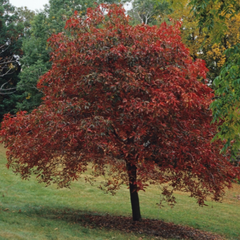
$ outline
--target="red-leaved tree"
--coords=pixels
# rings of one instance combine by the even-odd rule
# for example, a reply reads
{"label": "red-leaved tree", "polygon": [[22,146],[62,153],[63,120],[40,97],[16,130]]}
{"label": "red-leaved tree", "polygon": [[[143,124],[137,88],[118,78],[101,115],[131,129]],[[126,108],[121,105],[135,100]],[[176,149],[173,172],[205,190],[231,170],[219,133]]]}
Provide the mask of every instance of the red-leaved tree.
{"label": "red-leaved tree", "polygon": [[122,184],[128,184],[130,191],[133,220],[141,220],[138,194],[138,190],[144,190],[148,184],[161,184],[163,197],[172,205],[176,202],[172,194],[174,190],[186,191],[202,205],[208,196],[217,201],[221,199],[224,193],[224,188],[231,186],[231,180],[236,177],[236,169],[218,152],[221,147],[219,142],[209,143],[215,134],[216,127],[210,124],[212,118],[209,105],[213,96],[212,91],[204,82],[207,70],[203,61],[199,60],[193,62],[186,47],[182,44],[178,25],[168,26],[164,23],[160,27],[143,25],[130,27],[128,18],[124,13],[124,9],[116,5],[103,5],[88,10],[86,19],[80,18],[76,13],[66,24],[67,32],[52,36],[49,43],[53,51],[51,59],[52,67],[40,80],[38,88],[45,93],[42,105],[30,113],[20,112],[15,116],[5,115],[0,134],[7,149],[8,166],[25,179],[34,173],[40,181],[57,183],[60,187],[68,186],[71,181],[77,179],[91,165],[93,177],[101,175],[105,176],[106,182],[101,187],[107,191],[114,192]]}

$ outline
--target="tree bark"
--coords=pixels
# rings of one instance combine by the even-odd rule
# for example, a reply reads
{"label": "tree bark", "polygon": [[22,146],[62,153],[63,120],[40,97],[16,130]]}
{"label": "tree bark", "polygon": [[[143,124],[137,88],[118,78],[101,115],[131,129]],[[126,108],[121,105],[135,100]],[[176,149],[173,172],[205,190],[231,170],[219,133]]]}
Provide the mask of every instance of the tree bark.
{"label": "tree bark", "polygon": [[141,219],[140,207],[138,194],[136,182],[137,176],[137,167],[134,165],[129,164],[131,163],[127,163],[127,167],[129,179],[129,183],[130,195],[132,211],[132,217],[133,221],[140,221]]}

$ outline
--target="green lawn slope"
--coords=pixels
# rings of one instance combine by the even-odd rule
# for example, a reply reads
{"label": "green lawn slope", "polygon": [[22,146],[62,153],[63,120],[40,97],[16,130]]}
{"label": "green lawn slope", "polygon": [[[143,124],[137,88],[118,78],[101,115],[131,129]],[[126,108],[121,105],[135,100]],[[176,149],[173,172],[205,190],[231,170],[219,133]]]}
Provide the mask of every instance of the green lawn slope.
{"label": "green lawn slope", "polygon": [[[115,196],[110,195],[103,192],[95,186],[90,185],[81,180],[72,184],[71,189],[58,189],[54,186],[45,187],[44,184],[39,184],[33,176],[29,181],[24,181],[10,170],[5,167],[6,163],[5,150],[0,145],[0,239],[42,239],[121,239],[164,239],[153,231],[140,230],[145,227],[141,225],[137,228],[129,228],[131,212],[128,189],[124,186],[119,190]],[[192,227],[201,231],[206,231],[218,234],[222,236],[226,239],[240,239],[240,185],[234,185],[234,188],[226,191],[226,197],[222,203],[207,202],[208,207],[199,207],[195,200],[182,193],[176,193],[177,203],[175,207],[171,208],[167,206],[159,209],[156,203],[158,203],[160,198],[158,186],[151,187],[145,192],[141,192],[140,195],[142,218],[147,219],[156,219],[154,220],[149,220],[150,224],[159,224],[155,220],[162,220],[175,228],[175,224]],[[117,219],[127,222],[116,225]],[[121,218],[118,216],[124,216],[128,218]],[[112,224],[108,223],[113,220]]]}

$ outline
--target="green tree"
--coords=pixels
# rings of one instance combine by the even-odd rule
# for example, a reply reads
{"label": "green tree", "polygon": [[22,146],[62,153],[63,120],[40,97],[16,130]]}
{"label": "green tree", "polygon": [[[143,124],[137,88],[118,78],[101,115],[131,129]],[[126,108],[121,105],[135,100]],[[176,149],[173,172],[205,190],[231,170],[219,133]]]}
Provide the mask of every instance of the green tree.
{"label": "green tree", "polygon": [[27,35],[24,39],[22,47],[24,54],[21,60],[22,70],[19,76],[20,80],[17,86],[17,89],[19,93],[19,100],[16,105],[16,109],[19,109],[31,111],[33,109],[41,103],[42,94],[36,89],[36,85],[38,81],[40,76],[46,72],[51,66],[49,61],[50,55],[49,56],[50,50],[47,46],[47,40],[50,35],[49,31],[49,27],[47,23],[47,13],[43,11],[36,14],[31,22],[31,26]]}
{"label": "green tree", "polygon": [[47,39],[50,37],[49,28],[47,25],[47,13],[45,12],[40,12],[35,16],[31,23],[30,37],[26,37],[23,41],[23,49],[24,55],[22,59],[21,60],[22,65],[23,63],[23,67],[28,67],[35,64],[38,60],[42,61],[46,63],[49,61],[49,54],[50,50],[47,47]]}
{"label": "green tree", "polygon": [[5,112],[12,112],[16,104],[17,98],[15,94],[13,94],[16,90],[16,85],[19,80],[18,75],[20,71],[20,66],[19,59],[22,55],[21,47],[22,43],[22,38],[24,26],[20,21],[19,23],[19,18],[15,11],[15,7],[10,4],[8,0],[0,0],[0,120]]}
{"label": "green tree", "polygon": [[134,0],[132,3],[132,9],[128,11],[128,13],[132,19],[132,24],[143,24],[141,23],[153,25],[160,21],[162,21],[165,15],[170,13],[171,12],[170,3],[166,0]]}
{"label": "green tree", "polygon": [[19,91],[23,92],[21,95],[21,102],[17,101],[16,108],[19,109],[25,109],[26,111],[30,111],[38,106],[39,102],[41,102],[41,98],[43,97],[43,93],[36,87],[36,79],[39,80],[44,73],[48,71],[48,65],[41,60],[37,60],[35,64],[28,66],[30,67],[24,68],[24,70],[19,75],[21,81],[18,83],[17,88]]}
{"label": "green tree", "polygon": [[[217,44],[222,41],[229,41],[233,43],[228,46],[226,45],[227,50],[225,52],[225,63],[221,68],[219,76],[216,77],[213,83],[215,91],[215,98],[211,106],[213,113],[213,122],[219,122],[218,132],[213,140],[221,139],[225,144],[221,152],[225,152],[229,147],[231,150],[231,154],[233,158],[234,164],[239,165],[239,162],[235,160],[238,154],[240,147],[240,140],[239,136],[240,132],[240,113],[239,109],[240,105],[240,67],[240,46],[239,42],[240,40],[239,27],[235,30],[234,26],[240,19],[240,2],[236,0],[216,1],[218,0],[208,0],[204,1],[192,0],[190,3],[192,6],[193,11],[199,22],[199,26],[207,29],[214,36],[213,41]],[[225,34],[229,27],[235,31],[235,36],[231,37],[229,34]]]}
{"label": "green tree", "polygon": [[211,106],[212,111],[214,117],[213,122],[220,122],[219,131],[215,137],[215,139],[220,139],[225,142],[225,146],[222,151],[226,151],[229,146],[231,149],[231,153],[234,158],[238,155],[238,153],[240,146],[240,82],[240,44],[236,44],[235,46],[227,50],[226,53],[227,60],[222,68],[219,76],[214,80],[215,94],[215,99]]}
{"label": "green tree", "polygon": [[17,14],[18,18],[18,22],[23,24],[24,28],[24,36],[29,36],[30,34],[31,25],[31,21],[32,21],[35,15],[35,12],[31,10],[30,10],[26,7],[15,8],[15,13]]}

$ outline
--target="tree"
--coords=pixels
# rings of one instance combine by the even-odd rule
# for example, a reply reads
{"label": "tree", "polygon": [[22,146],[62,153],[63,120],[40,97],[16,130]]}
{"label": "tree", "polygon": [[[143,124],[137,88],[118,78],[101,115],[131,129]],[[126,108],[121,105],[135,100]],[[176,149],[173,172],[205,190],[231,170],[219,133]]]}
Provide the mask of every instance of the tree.
{"label": "tree", "polygon": [[[182,29],[182,34],[181,34],[183,41],[187,46],[190,50],[190,54],[194,59],[199,58],[204,59],[209,70],[207,76],[212,82],[220,73],[221,69],[224,64],[226,59],[225,50],[235,45],[239,40],[239,36],[240,32],[239,29],[240,13],[235,13],[233,17],[228,13],[222,21],[225,23],[220,26],[225,26],[224,29],[221,29],[221,37],[216,31],[220,30],[218,26],[213,29],[211,29],[202,23],[200,24],[198,19],[188,4],[188,1],[185,2],[181,1],[181,4],[177,4],[176,0],[172,6],[173,12],[170,16],[176,20],[181,20],[182,24],[181,31]],[[219,1],[218,4],[213,5],[211,11],[214,12],[219,12],[221,8],[221,4]],[[218,22],[217,16],[214,20]],[[218,35],[218,38],[216,42],[216,35]],[[198,3],[200,4],[204,2]]]}
{"label": "tree", "polygon": [[211,31],[214,36],[215,41],[219,41],[224,34],[224,33],[227,28],[227,23],[226,19],[230,19],[238,13],[239,13],[240,9],[240,4],[238,0],[223,0],[225,1],[211,0],[200,1],[198,0],[191,0],[189,4],[191,6],[195,16],[198,20],[200,29],[201,28],[207,28],[210,33]]}
{"label": "tree", "polygon": [[232,1],[228,0],[224,1],[210,0],[203,2],[196,0],[192,0],[191,3],[195,15],[198,19],[200,25],[208,29],[214,37],[212,42],[219,46],[219,42],[223,42],[223,47],[222,51],[217,51],[217,53],[225,51],[224,54],[224,60],[220,70],[219,76],[216,77],[213,83],[215,91],[215,98],[211,106],[213,113],[213,123],[218,122],[218,131],[214,139],[215,140],[219,139],[225,142],[222,152],[226,151],[230,148],[232,157],[231,160],[235,165],[239,165],[239,161],[235,161],[240,148],[240,143],[239,134],[240,130],[239,125],[239,99],[240,95],[239,88],[239,81],[240,73],[239,69],[240,57],[239,25],[240,17],[240,5],[239,1]]}
{"label": "tree", "polygon": [[18,23],[22,23],[24,27],[24,35],[26,38],[26,36],[30,37],[31,21],[33,20],[36,13],[34,11],[30,10],[26,7],[18,7],[20,8],[15,8],[15,13],[18,17]]}
{"label": "tree", "polygon": [[19,74],[20,80],[17,85],[17,89],[19,93],[19,100],[15,107],[18,110],[25,110],[30,111],[39,106],[41,102],[42,94],[36,87],[41,72],[42,76],[46,71],[50,69],[51,65],[49,61],[50,55],[50,50],[47,45],[47,40],[53,32],[49,31],[48,14],[46,11],[41,11],[36,14],[31,21],[31,24],[23,40],[22,49],[24,54],[20,60],[22,69],[20,75]]}
{"label": "tree", "polygon": [[20,71],[20,66],[19,59],[22,54],[21,48],[22,40],[23,25],[19,22],[19,18],[15,11],[15,8],[10,4],[8,0],[0,0],[0,119],[2,119],[3,115],[8,112],[11,111],[16,103],[16,96],[11,94],[16,91],[16,85],[19,80],[18,75]]}
{"label": "tree", "polygon": [[22,47],[24,54],[20,60],[22,69],[21,73],[19,74],[20,80],[17,85],[17,89],[19,92],[19,100],[15,107],[18,110],[24,110],[31,111],[35,108],[40,105],[43,94],[36,87],[38,81],[41,76],[50,69],[51,65],[49,61],[50,55],[50,50],[47,45],[47,40],[50,36],[49,26],[47,20],[47,13],[43,11],[36,14],[31,22],[31,26],[26,37],[24,38]]}
{"label": "tree", "polygon": [[161,19],[162,22],[164,15],[171,13],[170,4],[168,1],[154,0],[134,0],[132,3],[132,9],[128,11],[128,13],[131,17],[133,21],[134,24],[144,23],[145,24],[152,24],[150,25],[156,24],[157,20]]}
{"label": "tree", "polygon": [[222,69],[219,76],[214,80],[214,87],[216,88],[215,95],[215,99],[211,106],[213,113],[213,122],[220,122],[218,129],[219,130],[214,139],[219,139],[224,140],[226,144],[222,150],[224,152],[229,147],[231,148],[231,152],[234,159],[232,161],[239,165],[239,162],[235,160],[239,150],[240,144],[240,139],[239,134],[240,130],[239,123],[239,104],[240,106],[239,97],[240,91],[239,87],[240,83],[240,70],[239,66],[240,62],[240,44],[236,44],[233,48],[228,49],[226,52],[227,60]]}
{"label": "tree", "polygon": [[16,108],[19,109],[23,109],[29,112],[31,111],[38,106],[41,101],[41,99],[43,96],[43,94],[41,90],[37,89],[36,84],[36,79],[40,79],[41,76],[49,70],[48,65],[41,60],[37,60],[34,64],[27,67],[18,75],[21,79],[21,81],[17,84],[17,88],[21,93],[21,101],[17,101]]}
{"label": "tree", "polygon": [[0,39],[0,77],[2,78],[7,75],[9,75],[14,72],[14,71],[18,66],[17,60],[15,56],[13,55],[18,53],[19,49],[18,49],[21,44],[18,40],[19,40],[19,37],[21,29],[19,29],[19,25],[17,26],[15,25],[17,16],[13,15],[14,11],[14,6],[10,5],[8,0],[1,0],[0,17],[0,30],[1,34]]}
{"label": "tree", "polygon": [[[31,27],[28,32],[30,36],[27,36],[23,41],[23,49],[24,55],[21,60],[22,70],[20,77],[21,79],[17,88],[21,93],[19,97],[20,99],[16,107],[19,110],[24,110],[31,111],[41,104],[42,93],[36,87],[39,77],[40,72],[43,74],[50,69],[51,65],[49,61],[51,49],[49,47],[46,40],[52,35],[64,31],[64,27],[67,19],[71,17],[76,9],[80,15],[84,16],[88,7],[94,7],[94,1],[84,0],[50,0],[48,5],[45,5],[44,10],[37,13],[31,22]],[[29,20],[29,13],[21,10],[19,12],[24,14]],[[32,73],[28,79],[28,75],[31,69]],[[117,0],[109,0],[105,2],[113,2]],[[102,0],[97,2],[103,2]]]}
{"label": "tree", "polygon": [[181,42],[179,26],[168,26],[162,23],[161,27],[144,25],[131,26],[122,8],[116,5],[107,5],[103,4],[94,9],[89,9],[86,17],[82,18],[76,14],[65,23],[68,34],[60,33],[51,37],[49,43],[53,51],[51,56],[52,67],[40,80],[38,87],[44,94],[43,103],[29,114],[20,111],[16,116],[6,115],[1,126],[0,136],[8,149],[7,153],[8,165],[15,173],[20,173],[23,179],[27,179],[32,173],[36,174],[39,181],[47,184],[56,183],[61,187],[68,186],[74,180],[78,179],[90,164],[93,177],[103,175],[107,181],[99,187],[114,193],[122,184],[128,184],[130,192],[133,220],[141,220],[138,191],[146,188],[148,184],[161,184],[163,197],[170,204],[176,203],[172,191],[179,190],[188,192],[203,206],[207,196],[218,202],[224,194],[224,188],[231,185],[231,181],[239,173],[219,151],[219,142],[209,143],[216,131],[216,126],[210,124],[212,119],[209,105],[213,96],[212,91],[201,79],[205,79],[207,70],[202,60],[192,61],[188,50]]}

